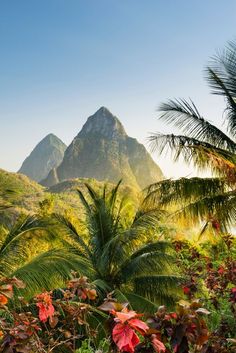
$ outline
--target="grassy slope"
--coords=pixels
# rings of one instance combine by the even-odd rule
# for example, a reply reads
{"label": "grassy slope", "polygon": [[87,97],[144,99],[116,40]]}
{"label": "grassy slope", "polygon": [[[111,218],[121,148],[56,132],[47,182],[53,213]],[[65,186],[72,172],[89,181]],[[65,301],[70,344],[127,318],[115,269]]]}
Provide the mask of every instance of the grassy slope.
{"label": "grassy slope", "polygon": [[[84,184],[86,182],[96,188],[101,188],[105,184],[94,179],[87,179],[83,178],[70,180],[62,182],[48,189],[43,187],[22,174],[8,172],[0,169],[0,195],[2,195],[2,199],[11,202],[13,206],[12,213],[28,212],[33,213],[39,211],[39,203],[46,199],[49,200],[49,204],[53,203],[53,211],[62,212],[68,210],[77,213],[81,206],[77,191],[79,189],[84,192],[86,192],[86,188]],[[128,193],[133,200],[137,200],[138,196],[138,191],[127,186],[124,186],[120,189],[123,190],[124,194]],[[10,197],[6,196],[6,190],[11,190],[15,191]],[[113,184],[107,182],[108,190]]]}

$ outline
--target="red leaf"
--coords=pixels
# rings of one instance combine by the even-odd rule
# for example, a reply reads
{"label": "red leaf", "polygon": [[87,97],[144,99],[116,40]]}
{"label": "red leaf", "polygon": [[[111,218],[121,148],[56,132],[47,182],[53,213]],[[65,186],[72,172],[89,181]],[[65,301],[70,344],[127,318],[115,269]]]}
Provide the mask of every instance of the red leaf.
{"label": "red leaf", "polygon": [[129,325],[121,323],[119,323],[114,326],[112,333],[112,337],[119,350],[122,351],[133,353],[135,348],[140,341],[138,337],[134,331]]}
{"label": "red leaf", "polygon": [[9,299],[5,296],[1,294],[0,295],[0,305],[4,305],[7,304],[8,300]]}
{"label": "red leaf", "polygon": [[171,313],[170,314],[171,318],[176,319],[177,319],[177,313],[173,312]]}
{"label": "red leaf", "polygon": [[145,323],[142,321],[138,319],[135,318],[130,320],[129,319],[128,323],[131,327],[138,331],[140,334],[144,335],[149,328],[146,323]]}
{"label": "red leaf", "polygon": [[161,341],[157,339],[156,335],[152,335],[152,344],[154,349],[157,353],[161,353],[166,351],[166,347],[164,345]]}
{"label": "red leaf", "polygon": [[220,275],[225,273],[225,270],[223,266],[220,266],[217,272],[219,273],[217,274],[221,274]]}
{"label": "red leaf", "polygon": [[127,322],[126,321],[136,317],[139,316],[135,311],[130,311],[126,308],[124,308],[121,312],[113,311],[110,312],[115,316],[116,316],[115,321],[123,323]]}
{"label": "red leaf", "polygon": [[39,310],[39,317],[40,321],[45,322],[46,322],[48,318],[52,318],[52,317],[54,313],[54,308],[52,304],[46,305],[43,303],[37,303],[36,305],[38,306]]}
{"label": "red leaf", "polygon": [[186,295],[190,293],[191,289],[189,287],[185,286],[183,287],[182,288],[185,295],[186,293]]}
{"label": "red leaf", "polygon": [[49,317],[51,319],[54,313],[54,307],[52,304],[52,299],[50,293],[46,292],[40,294],[36,297],[39,302],[36,304],[39,309],[39,317],[40,321],[45,322],[46,322]]}

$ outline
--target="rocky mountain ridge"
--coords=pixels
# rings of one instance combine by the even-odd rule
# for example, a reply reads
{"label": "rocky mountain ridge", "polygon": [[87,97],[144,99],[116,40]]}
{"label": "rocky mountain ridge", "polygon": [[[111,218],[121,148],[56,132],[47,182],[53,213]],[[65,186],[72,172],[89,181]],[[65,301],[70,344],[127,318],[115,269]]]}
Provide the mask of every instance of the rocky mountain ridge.
{"label": "rocky mountain ridge", "polygon": [[152,183],[162,179],[163,175],[160,169],[153,160],[143,145],[138,142],[135,138],[132,138],[127,135],[123,126],[117,117],[112,114],[107,108],[101,107],[96,113],[88,118],[82,129],[65,151],[63,159],[59,166],[52,168],[47,177],[41,181],[42,185],[49,187],[57,183],[68,179],[79,178],[94,178],[100,181],[118,182],[121,178],[124,183],[132,186],[141,189]]}

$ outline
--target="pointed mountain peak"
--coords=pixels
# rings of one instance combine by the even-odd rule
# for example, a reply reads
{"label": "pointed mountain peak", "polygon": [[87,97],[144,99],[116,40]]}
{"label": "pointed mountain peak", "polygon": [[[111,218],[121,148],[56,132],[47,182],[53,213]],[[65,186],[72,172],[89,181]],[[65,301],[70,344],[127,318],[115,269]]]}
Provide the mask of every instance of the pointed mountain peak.
{"label": "pointed mountain peak", "polygon": [[41,140],[35,147],[28,157],[24,161],[21,167],[18,172],[26,175],[35,181],[39,181],[45,178],[48,174],[51,169],[57,167],[61,162],[64,156],[65,151],[67,146],[54,134],[50,133]]}
{"label": "pointed mountain peak", "polygon": [[97,114],[101,114],[109,116],[109,115],[112,116],[113,116],[111,112],[110,113],[109,109],[104,106],[103,106],[101,107],[100,107],[94,115]]}
{"label": "pointed mountain peak", "polygon": [[103,106],[98,110],[93,115],[88,118],[81,131],[78,135],[78,137],[82,137],[87,135],[90,134],[99,134],[105,137],[109,138],[113,138],[117,136],[126,136],[126,134],[125,130],[123,126],[117,117],[110,112],[106,107]]}
{"label": "pointed mountain peak", "polygon": [[136,139],[129,137],[126,133],[123,126],[117,117],[112,114],[107,108],[102,107],[88,118],[82,129],[65,151],[63,160],[57,168],[51,171],[47,178],[43,180],[42,184],[49,187],[55,184],[69,179],[80,178],[94,178],[100,181],[108,181],[116,183],[121,179],[128,185],[138,189],[142,189],[151,184],[163,178],[163,175],[160,169],[155,163],[142,144],[138,143]]}
{"label": "pointed mountain peak", "polygon": [[56,139],[54,140],[60,140],[55,134],[51,133],[49,133],[49,134],[45,136],[42,140],[42,141],[45,140],[49,140],[54,139],[52,140]]}
{"label": "pointed mountain peak", "polygon": [[63,141],[54,134],[53,133],[49,133],[51,134],[46,135],[36,146],[35,148],[46,145],[50,145],[51,143],[51,145],[60,146],[64,145],[65,148],[66,146]]}

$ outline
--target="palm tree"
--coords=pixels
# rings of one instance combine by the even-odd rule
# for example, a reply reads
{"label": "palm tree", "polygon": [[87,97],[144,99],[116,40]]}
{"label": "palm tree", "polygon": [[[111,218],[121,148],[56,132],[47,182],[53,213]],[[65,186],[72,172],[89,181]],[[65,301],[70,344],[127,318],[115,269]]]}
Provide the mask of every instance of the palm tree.
{"label": "palm tree", "polygon": [[[89,277],[103,295],[112,291],[119,300],[130,302],[135,309],[152,311],[156,309],[155,303],[167,303],[176,299],[176,291],[178,278],[171,273],[171,257],[168,252],[169,243],[155,239],[155,228],[161,213],[156,209],[149,209],[141,208],[136,212],[131,212],[131,208],[125,197],[120,197],[119,192],[120,182],[109,192],[105,185],[102,191],[97,191],[89,185],[85,183],[88,193],[88,197],[78,190],[80,198],[84,207],[86,219],[85,225],[86,229],[85,233],[78,231],[73,221],[62,215],[57,215],[61,232],[73,242],[74,251],[81,260],[81,266],[77,267],[78,272]],[[154,239],[150,241],[150,233]]]}
{"label": "palm tree", "polygon": [[225,230],[231,225],[235,223],[236,217],[236,114],[236,43],[230,41],[224,51],[214,57],[206,70],[206,78],[214,94],[223,96],[226,103],[225,115],[226,117],[227,133],[203,118],[193,102],[179,99],[169,101],[161,105],[159,109],[161,112],[160,119],[172,124],[183,132],[179,135],[157,133],[150,137],[152,148],[158,149],[161,154],[165,150],[170,149],[173,154],[174,161],[178,161],[180,157],[187,163],[192,163],[201,171],[208,169],[212,172],[212,177],[206,178],[181,178],[177,180],[167,180],[151,185],[148,190],[147,202],[156,202],[162,207],[171,207],[177,209],[176,214],[189,218],[195,221],[205,221],[205,225],[209,225]]}
{"label": "palm tree", "polygon": [[[24,282],[27,287],[20,292],[29,297],[42,290],[48,290],[60,285],[70,276],[71,270],[75,270],[81,263],[81,259],[70,253],[64,249],[55,246],[55,235],[48,226],[48,222],[44,222],[35,215],[20,215],[14,224],[8,227],[5,225],[1,225],[0,232],[0,281],[6,277],[16,277]],[[32,257],[33,248],[39,248]]]}

